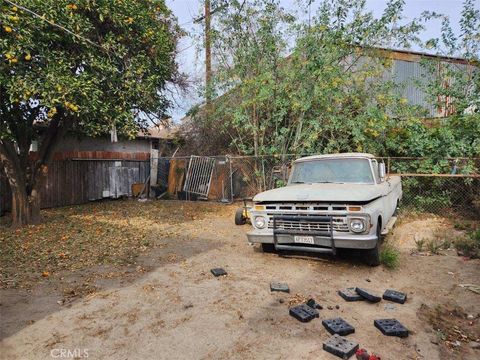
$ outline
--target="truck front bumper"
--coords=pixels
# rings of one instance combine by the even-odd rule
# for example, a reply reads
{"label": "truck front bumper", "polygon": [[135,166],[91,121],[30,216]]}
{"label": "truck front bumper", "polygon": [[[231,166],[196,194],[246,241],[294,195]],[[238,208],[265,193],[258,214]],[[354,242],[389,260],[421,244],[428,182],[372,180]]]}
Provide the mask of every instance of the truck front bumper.
{"label": "truck front bumper", "polygon": [[[334,232],[333,236],[336,249],[337,248],[364,249],[371,249],[375,247],[377,243],[377,236],[374,234],[356,235],[358,234],[346,234]],[[248,233],[247,234],[248,242],[251,244],[259,243],[274,244],[273,230],[268,231],[255,229]],[[277,243],[280,245],[294,244],[294,235],[284,234],[277,234]],[[328,237],[314,236],[314,245],[324,247],[331,247],[331,239]],[[299,246],[303,244],[295,244]]]}

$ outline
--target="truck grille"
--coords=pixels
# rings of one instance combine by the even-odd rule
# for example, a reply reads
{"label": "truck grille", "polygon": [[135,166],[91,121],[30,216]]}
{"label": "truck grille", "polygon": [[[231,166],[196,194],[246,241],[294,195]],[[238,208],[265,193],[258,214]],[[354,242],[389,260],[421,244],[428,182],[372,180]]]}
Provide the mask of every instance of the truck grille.
{"label": "truck grille", "polygon": [[[330,223],[325,222],[313,221],[300,221],[280,220],[276,220],[276,229],[287,230],[312,231],[321,231],[330,232]],[[339,232],[349,232],[348,224],[344,221],[345,217],[333,217],[333,230]],[[268,225],[268,228],[273,229],[273,220],[270,218]]]}
{"label": "truck grille", "polygon": [[[285,215],[292,216],[320,216],[325,215],[333,217],[333,231],[340,232],[349,232],[346,213],[347,209],[347,204],[341,204],[315,203],[309,202],[301,202],[297,203],[287,203],[267,204],[266,208],[269,219],[268,228],[273,230],[273,216]],[[303,220],[282,220],[278,219],[276,222],[277,229],[286,230],[311,231],[321,231],[330,232],[330,223],[326,222]]]}

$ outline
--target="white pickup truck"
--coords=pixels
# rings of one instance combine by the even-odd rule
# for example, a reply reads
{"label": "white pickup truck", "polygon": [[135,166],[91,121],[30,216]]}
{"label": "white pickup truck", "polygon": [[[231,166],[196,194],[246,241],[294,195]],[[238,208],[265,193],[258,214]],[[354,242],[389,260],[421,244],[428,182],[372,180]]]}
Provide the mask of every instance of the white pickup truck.
{"label": "white pickup truck", "polygon": [[359,249],[363,251],[367,263],[373,266],[379,265],[379,247],[382,235],[386,234],[396,219],[394,215],[402,197],[402,189],[400,177],[386,177],[385,165],[377,161],[373,155],[361,153],[344,153],[339,154],[312,156],[301,158],[294,162],[287,186],[259,193],[253,199],[254,203],[250,210],[250,218],[254,229],[247,234],[249,244],[261,243],[264,251],[292,250],[335,254],[337,248]]}

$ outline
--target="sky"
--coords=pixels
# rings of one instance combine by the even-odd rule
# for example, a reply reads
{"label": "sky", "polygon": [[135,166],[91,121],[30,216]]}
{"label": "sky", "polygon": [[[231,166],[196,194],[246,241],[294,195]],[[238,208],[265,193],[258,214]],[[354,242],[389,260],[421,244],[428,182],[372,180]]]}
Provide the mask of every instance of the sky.
{"label": "sky", "polygon": [[[178,47],[179,51],[179,55],[178,60],[180,71],[188,75],[190,85],[187,93],[183,94],[179,94],[173,99],[174,106],[170,112],[174,121],[177,122],[183,117],[190,107],[201,102],[202,100],[198,93],[198,89],[196,85],[203,81],[204,75],[204,55],[198,47],[202,29],[202,25],[193,23],[193,20],[202,14],[203,10],[203,0],[166,0],[167,4],[177,18],[180,25],[185,30],[191,34],[181,39]],[[405,0],[404,22],[407,22],[419,16],[424,10],[433,11],[449,16],[454,31],[458,32],[458,24],[461,14],[463,0]],[[432,21],[426,29],[420,36],[422,40],[427,40],[431,38],[436,37],[440,34],[440,21]],[[386,4],[387,0],[367,0],[367,9],[373,12],[374,15],[380,16]],[[298,4],[298,0],[280,0],[281,5],[287,10],[294,12],[297,8]],[[315,0],[310,11],[315,12]],[[478,7],[480,8],[480,0],[477,0]]]}

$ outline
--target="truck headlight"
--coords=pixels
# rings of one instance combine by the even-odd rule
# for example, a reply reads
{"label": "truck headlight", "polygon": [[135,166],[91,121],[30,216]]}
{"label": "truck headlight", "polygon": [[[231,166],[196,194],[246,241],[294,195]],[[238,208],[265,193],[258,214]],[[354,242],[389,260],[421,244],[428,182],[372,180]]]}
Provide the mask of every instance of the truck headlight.
{"label": "truck headlight", "polygon": [[364,219],[354,218],[349,220],[349,226],[350,230],[356,233],[361,233],[365,231],[366,229],[366,222]]}
{"label": "truck headlight", "polygon": [[266,227],[267,223],[267,221],[265,217],[261,216],[256,216],[254,219],[254,226],[259,229],[262,229]]}

